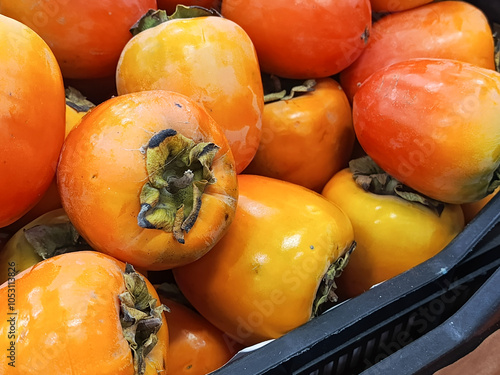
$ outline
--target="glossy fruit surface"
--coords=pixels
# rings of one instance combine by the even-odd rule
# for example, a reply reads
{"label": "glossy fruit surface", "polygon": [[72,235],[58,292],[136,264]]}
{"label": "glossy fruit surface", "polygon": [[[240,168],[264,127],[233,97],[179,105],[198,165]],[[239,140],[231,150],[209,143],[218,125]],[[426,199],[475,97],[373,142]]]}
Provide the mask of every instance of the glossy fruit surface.
{"label": "glossy fruit surface", "polygon": [[157,89],[174,91],[188,96],[203,106],[223,129],[235,159],[237,173],[241,172],[251,161],[258,147],[261,135],[263,102],[263,91],[258,62],[254,47],[250,39],[243,29],[232,21],[216,16],[173,19],[139,33],[126,45],[121,55],[117,68],[116,81],[118,94]]}
{"label": "glossy fruit surface", "polygon": [[365,81],[354,97],[353,108],[353,121],[357,138],[365,151],[386,172],[404,184],[432,198],[445,202],[459,204],[479,200],[492,192],[499,184],[500,153],[500,124],[498,120],[500,113],[500,74],[495,71],[459,61],[440,59],[413,59],[391,65],[376,72]]}
{"label": "glossy fruit surface", "polygon": [[372,286],[395,276],[425,261],[438,253],[463,229],[464,223],[463,215],[460,205],[446,205],[440,215],[420,203],[410,202],[396,196],[375,194],[365,190],[357,184],[353,178],[353,173],[347,168],[337,173],[326,185],[322,193],[325,197],[339,206],[349,217],[354,229],[354,237],[357,244],[347,266],[337,281],[339,293],[343,298],[351,298],[361,294]]}
{"label": "glossy fruit surface", "polygon": [[0,174],[2,181],[0,185],[0,227],[4,227],[12,223],[26,213],[37,203],[48,188],[55,173],[56,165],[64,138],[65,114],[64,88],[60,69],[49,47],[35,32],[24,25],[10,18],[0,15],[0,64],[3,68],[0,80],[1,91],[0,96]]}
{"label": "glossy fruit surface", "polygon": [[351,107],[344,92],[338,83],[329,77],[317,81],[313,91],[290,99],[272,102],[265,105],[263,115],[263,135],[257,152],[250,165],[245,169],[245,173],[263,175],[298,184],[319,192],[327,181],[339,170],[346,167],[352,151],[355,137],[352,122]]}
{"label": "glossy fruit surface", "polygon": [[357,60],[341,73],[340,78],[341,83],[350,100],[358,88],[371,74],[380,69],[393,63],[414,58],[445,58],[459,60],[490,69],[495,69],[494,58],[494,46],[492,30],[484,13],[472,5],[462,1],[443,1],[430,4],[402,12],[387,15],[373,24],[370,42]]}
{"label": "glossy fruit surface", "polygon": [[[132,351],[126,338],[122,327],[120,311],[127,311],[118,297],[126,298],[123,293],[127,292],[124,273],[125,265],[108,256],[95,252],[76,252],[62,255],[46,260],[10,279],[0,287],[0,315],[2,319],[0,326],[0,344],[8,350],[13,346],[14,360],[6,355],[0,356],[0,369],[2,374],[70,374],[135,375]],[[161,324],[156,334],[158,340],[156,344],[145,358],[146,370],[143,374],[148,375],[166,374],[165,366],[168,347],[168,330],[164,316],[158,315],[153,319],[158,319]],[[148,293],[158,301],[158,297],[152,285],[145,279]],[[136,335],[137,342],[142,346],[142,340]],[[9,301],[15,293],[15,302]],[[13,360],[16,367],[8,365]],[[17,315],[7,315],[14,311]],[[158,307],[158,303],[151,305]]]}
{"label": "glossy fruit surface", "polygon": [[166,11],[169,15],[175,12],[177,4],[180,4],[188,6],[197,6],[207,8],[213,8],[217,9],[220,8],[220,4],[221,0],[157,0],[158,9],[162,9]]}
{"label": "glossy fruit surface", "polygon": [[76,0],[68,1],[4,0],[0,5],[0,13],[18,20],[30,27],[47,42],[56,57],[65,78],[92,78],[108,76],[114,72],[121,51],[126,43],[132,36],[129,30],[149,8],[156,9],[156,0],[130,0],[118,1],[104,0],[91,2]]}
{"label": "glossy fruit surface", "polygon": [[241,347],[221,331],[192,309],[179,303],[171,299],[162,297],[160,293],[160,301],[169,308],[169,312],[165,314],[169,330],[169,350],[167,359],[169,372],[173,374],[180,374],[203,375],[208,374],[224,365]]}
{"label": "glossy fruit surface", "polygon": [[250,345],[267,339],[276,338],[305,323],[315,314],[316,294],[324,276],[332,265],[347,252],[352,244],[353,236],[351,223],[343,211],[320,195],[298,185],[266,177],[242,174],[238,176],[240,195],[235,218],[227,233],[210,252],[198,260],[185,266],[173,269],[175,279],[182,292],[193,306],[208,320],[235,340],[245,345]]}
{"label": "glossy fruit surface", "polygon": [[432,2],[432,0],[370,0],[373,12],[399,12],[409,10],[420,6]]}
{"label": "glossy fruit surface", "polygon": [[263,72],[287,78],[307,79],[331,76],[346,68],[359,56],[368,43],[371,27],[371,9],[369,0],[336,1],[332,0],[320,0],[303,1],[275,0],[271,2],[266,0],[255,0],[250,2],[245,0],[223,0],[222,5],[222,15],[242,26],[254,43]]}
{"label": "glossy fruit surface", "polygon": [[189,98],[178,93],[161,90],[153,90],[118,96],[100,104],[83,117],[79,125],[69,133],[63,148],[58,168],[58,184],[64,209],[77,230],[94,249],[112,255],[137,267],[152,270],[165,269],[192,261],[207,252],[226,231],[233,218],[238,194],[233,157],[221,129],[202,107]]}

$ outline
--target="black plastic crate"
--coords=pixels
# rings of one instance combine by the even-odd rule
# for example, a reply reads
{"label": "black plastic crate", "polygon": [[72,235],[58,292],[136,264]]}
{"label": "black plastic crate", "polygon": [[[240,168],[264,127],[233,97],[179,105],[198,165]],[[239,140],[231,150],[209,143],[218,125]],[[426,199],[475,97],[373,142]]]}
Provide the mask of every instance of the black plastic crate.
{"label": "black plastic crate", "polygon": [[431,374],[454,362],[472,351],[489,335],[500,328],[500,268],[497,269],[472,297],[454,314],[442,324],[420,338],[366,370],[362,375],[422,375]]}
{"label": "black plastic crate", "polygon": [[[234,360],[211,374],[273,374],[350,375],[359,374],[402,350],[439,326],[460,309],[500,265],[500,195],[496,195],[480,213],[447,247],[434,257],[402,274],[376,286],[359,296],[339,305],[300,327],[256,350]],[[394,374],[402,375],[396,368]]]}

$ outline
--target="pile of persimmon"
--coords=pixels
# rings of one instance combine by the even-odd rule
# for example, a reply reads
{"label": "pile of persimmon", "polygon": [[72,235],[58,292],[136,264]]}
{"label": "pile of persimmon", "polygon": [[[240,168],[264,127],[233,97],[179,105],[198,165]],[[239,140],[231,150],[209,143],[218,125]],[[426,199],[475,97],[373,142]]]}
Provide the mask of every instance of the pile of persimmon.
{"label": "pile of persimmon", "polygon": [[0,3],[0,63],[4,68],[0,84],[0,307],[0,374],[206,374],[224,365],[240,349],[283,336],[344,300],[359,296],[369,289],[424,262],[443,250],[500,190],[500,79],[498,50],[490,21],[479,7],[460,1],[313,0],[308,2],[223,0],[86,2],[72,1],[5,0]]}

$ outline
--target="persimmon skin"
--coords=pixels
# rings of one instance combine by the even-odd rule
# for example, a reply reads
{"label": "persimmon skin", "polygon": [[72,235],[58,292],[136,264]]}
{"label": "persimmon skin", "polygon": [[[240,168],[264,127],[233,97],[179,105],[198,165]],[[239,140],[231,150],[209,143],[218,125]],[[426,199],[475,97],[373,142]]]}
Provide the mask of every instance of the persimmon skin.
{"label": "persimmon skin", "polygon": [[19,22],[0,14],[0,63],[2,67],[0,103],[0,174],[2,181],[0,185],[0,227],[4,227],[14,222],[27,212],[37,203],[48,188],[55,174],[57,162],[64,138],[65,116],[65,92],[60,69],[54,56],[48,46],[35,32]]}
{"label": "persimmon skin", "polygon": [[[238,196],[237,182],[234,167],[234,159],[221,129],[203,108],[191,99],[181,94],[162,90],[152,90],[123,95],[112,98],[93,108],[67,136],[58,167],[58,184],[63,206],[74,226],[93,248],[147,270],[162,270],[190,262],[206,253],[224,233],[232,220]],[[207,186],[203,195],[201,209],[195,224],[185,237],[185,244],[179,243],[171,233],[157,229],[146,229],[138,225],[137,219],[140,209],[139,194],[148,177],[143,148],[154,134],[170,128],[197,142],[213,142],[220,147],[213,161],[212,168],[217,182]]]}
{"label": "persimmon skin", "polygon": [[[16,335],[14,340],[8,338],[9,326],[7,311],[8,281],[0,286],[1,315],[2,319],[0,326],[0,346],[10,348],[11,340],[15,341],[15,368],[8,365],[9,360],[5,354],[0,357],[0,373],[5,374],[65,374],[86,375],[95,374],[97,368],[100,375],[134,375],[131,349],[123,334],[120,322],[120,311],[118,295],[126,290],[123,275],[125,265],[113,258],[101,253],[85,251],[61,255],[46,260],[20,273],[15,279],[15,287]],[[168,327],[164,316],[163,323],[158,333],[158,342],[146,359],[148,369],[146,375],[166,374],[165,366],[168,347]],[[145,279],[151,295],[159,300],[154,287]]]}
{"label": "persimmon skin", "polygon": [[471,4],[461,1],[443,1],[422,6],[418,8],[388,15],[373,24],[370,42],[358,59],[340,73],[340,82],[350,100],[364,80],[377,70],[394,63],[413,58],[445,58],[463,61],[489,69],[495,69],[494,58],[494,42],[492,32],[487,19],[483,12]]}
{"label": "persimmon skin", "polygon": [[122,51],[116,72],[117,91],[119,95],[145,90],[160,89],[178,92],[187,96],[201,104],[224,130],[225,135],[229,142],[236,164],[236,170],[239,174],[250,162],[256,153],[261,136],[263,102],[263,87],[256,53],[252,42],[246,33],[239,25],[225,18],[215,16],[171,20],[141,32],[129,41]]}
{"label": "persimmon skin", "polygon": [[432,2],[434,0],[370,0],[372,9],[375,12],[397,12],[406,11]]}
{"label": "persimmon skin", "polygon": [[214,9],[219,9],[221,0],[157,0],[158,9],[162,9],[166,11],[169,16],[174,13],[177,5],[180,4],[187,6],[196,6],[203,7],[209,9],[213,8]]}
{"label": "persimmon skin", "polygon": [[447,203],[458,204],[473,202],[487,196],[500,164],[500,126],[498,120],[500,113],[500,74],[495,71],[455,60],[439,59],[413,59],[393,64],[376,72],[365,81],[353,98],[353,121],[356,134],[360,144],[369,156],[386,172],[404,184],[427,196]]}
{"label": "persimmon skin", "polygon": [[494,192],[481,199],[477,201],[462,204],[461,206],[464,214],[465,223],[467,224],[473,220],[480,212],[500,191],[500,187],[497,187]]}
{"label": "persimmon skin", "polygon": [[221,10],[222,15],[238,24],[248,33],[256,48],[262,71],[282,77],[299,79],[320,78],[334,75],[347,67],[357,58],[368,43],[371,26],[371,8],[369,0],[336,1],[332,0],[317,0],[301,1],[277,0],[272,1],[264,0],[223,0]]}
{"label": "persimmon skin", "polygon": [[161,302],[168,307],[170,311],[165,313],[166,318],[169,331],[169,341],[168,364],[169,372],[173,374],[200,375],[205,375],[219,368],[229,361],[236,351],[243,348],[242,345],[238,344],[209,322],[205,318],[195,311],[190,308],[163,296],[159,293]]}
{"label": "persimmon skin", "polygon": [[183,294],[201,315],[238,342],[247,345],[278,337],[305,323],[311,318],[313,301],[321,281],[330,264],[336,261],[352,244],[353,232],[350,220],[340,208],[317,193],[298,185],[264,176],[240,174],[238,178],[240,194],[235,218],[225,236],[206,255],[194,262],[173,269],[175,280]]}
{"label": "persimmon skin", "polygon": [[126,0],[122,1],[110,0],[94,1],[66,0],[48,1],[26,0],[4,0],[0,5],[0,13],[18,20],[30,27],[46,41],[51,48],[61,67],[62,73],[65,78],[92,78],[105,77],[114,73],[120,53],[126,43],[132,36],[129,30],[139,18],[149,10],[158,8],[155,0]]}
{"label": "persimmon skin", "polygon": [[409,202],[395,196],[374,194],[366,191],[356,184],[351,171],[347,168],[335,174],[324,187],[322,195],[340,207],[349,217],[353,226],[357,245],[349,260],[349,264],[337,280],[339,296],[344,299],[356,297],[374,285],[391,278],[431,258],[443,249],[464,229],[464,218],[460,205],[445,205],[443,211],[439,216],[430,209],[418,203]]}
{"label": "persimmon skin", "polygon": [[[6,227],[7,230],[14,233],[26,225],[40,217],[42,215],[50,211],[58,209],[62,207],[62,205],[57,185],[56,177],[54,176],[49,186],[41,198],[34,207],[30,209],[27,213],[13,223]],[[67,105],[66,106],[65,135],[67,135],[79,122],[86,112],[79,112]]]}
{"label": "persimmon skin", "polygon": [[353,149],[355,137],[352,122],[351,106],[344,92],[338,83],[332,78],[318,79],[314,91],[291,99],[265,104],[263,115],[263,135],[257,152],[249,166],[245,169],[244,173],[261,175],[291,182],[319,192],[330,178],[339,170],[346,167]]}

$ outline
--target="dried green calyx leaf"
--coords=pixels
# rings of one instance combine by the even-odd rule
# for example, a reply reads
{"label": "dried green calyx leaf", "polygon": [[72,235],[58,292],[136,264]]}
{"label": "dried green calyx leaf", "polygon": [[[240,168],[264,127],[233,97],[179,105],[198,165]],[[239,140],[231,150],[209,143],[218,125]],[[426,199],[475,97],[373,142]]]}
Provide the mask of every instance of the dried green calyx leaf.
{"label": "dried green calyx leaf", "polygon": [[177,285],[177,284],[169,282],[164,282],[154,287],[160,296],[176,302],[194,310],[194,308],[191,304],[186,298],[181,291]]}
{"label": "dried green calyx leaf", "polygon": [[24,235],[26,239],[30,244],[38,255],[43,259],[47,259],[60,254],[84,250],[91,250],[90,246],[80,235],[70,221],[63,223],[37,225],[28,229],[24,230]]}
{"label": "dried green calyx leaf", "polygon": [[323,277],[314,301],[312,311],[311,318],[315,317],[321,314],[326,305],[337,302],[338,298],[335,291],[338,288],[334,280],[340,276],[347,265],[351,254],[355,250],[356,244],[354,240],[334,263],[332,263]]}
{"label": "dried green calyx leaf", "polygon": [[499,187],[500,187],[500,165],[494,172],[491,180],[487,190],[487,193],[490,194],[494,193],[495,190]]}
{"label": "dried green calyx leaf", "polygon": [[262,77],[264,89],[265,90],[264,101],[266,103],[283,100],[289,100],[298,95],[314,91],[316,84],[316,80],[312,79],[305,80],[284,79],[275,75],[269,75],[263,74]]}
{"label": "dried green calyx leaf", "polygon": [[410,202],[418,203],[427,207],[440,216],[446,205],[442,202],[428,197],[410,188],[388,174],[374,162],[370,156],[365,156],[360,158],[349,161],[349,167],[355,181],[358,185],[366,191],[374,194],[383,195],[390,195],[398,197]]}
{"label": "dried green calyx leaf", "polygon": [[211,165],[219,147],[212,142],[203,142],[197,143],[171,129],[166,129],[154,135],[150,140],[146,149],[146,167],[148,174],[148,181],[144,184],[140,194],[140,203],[141,207],[138,217],[138,225],[144,228],[153,229],[159,229],[173,233],[175,239],[180,243],[185,243],[184,235],[194,226],[201,208],[203,193],[207,185],[215,183],[215,178],[211,169]]}
{"label": "dried green calyx leaf", "polygon": [[162,315],[163,311],[168,311],[167,307],[161,304],[157,306],[157,300],[149,293],[146,282],[143,277],[134,270],[133,266],[127,264],[125,269],[124,276],[126,291],[119,295],[120,305],[120,319],[123,332],[125,338],[128,342],[132,352],[135,375],[144,375],[146,368],[145,358],[155,346],[158,340],[157,333],[161,327],[162,323]]}
{"label": "dried green calyx leaf", "polygon": [[198,6],[187,6],[178,4],[175,11],[172,15],[168,16],[165,10],[157,9],[150,9],[129,29],[133,36],[134,36],[147,29],[152,28],[173,19],[182,19],[212,16],[222,16],[214,9],[209,9]]}
{"label": "dried green calyx leaf", "polygon": [[66,104],[78,112],[88,112],[92,108],[96,105],[90,101],[79,91],[70,86],[65,89]]}

